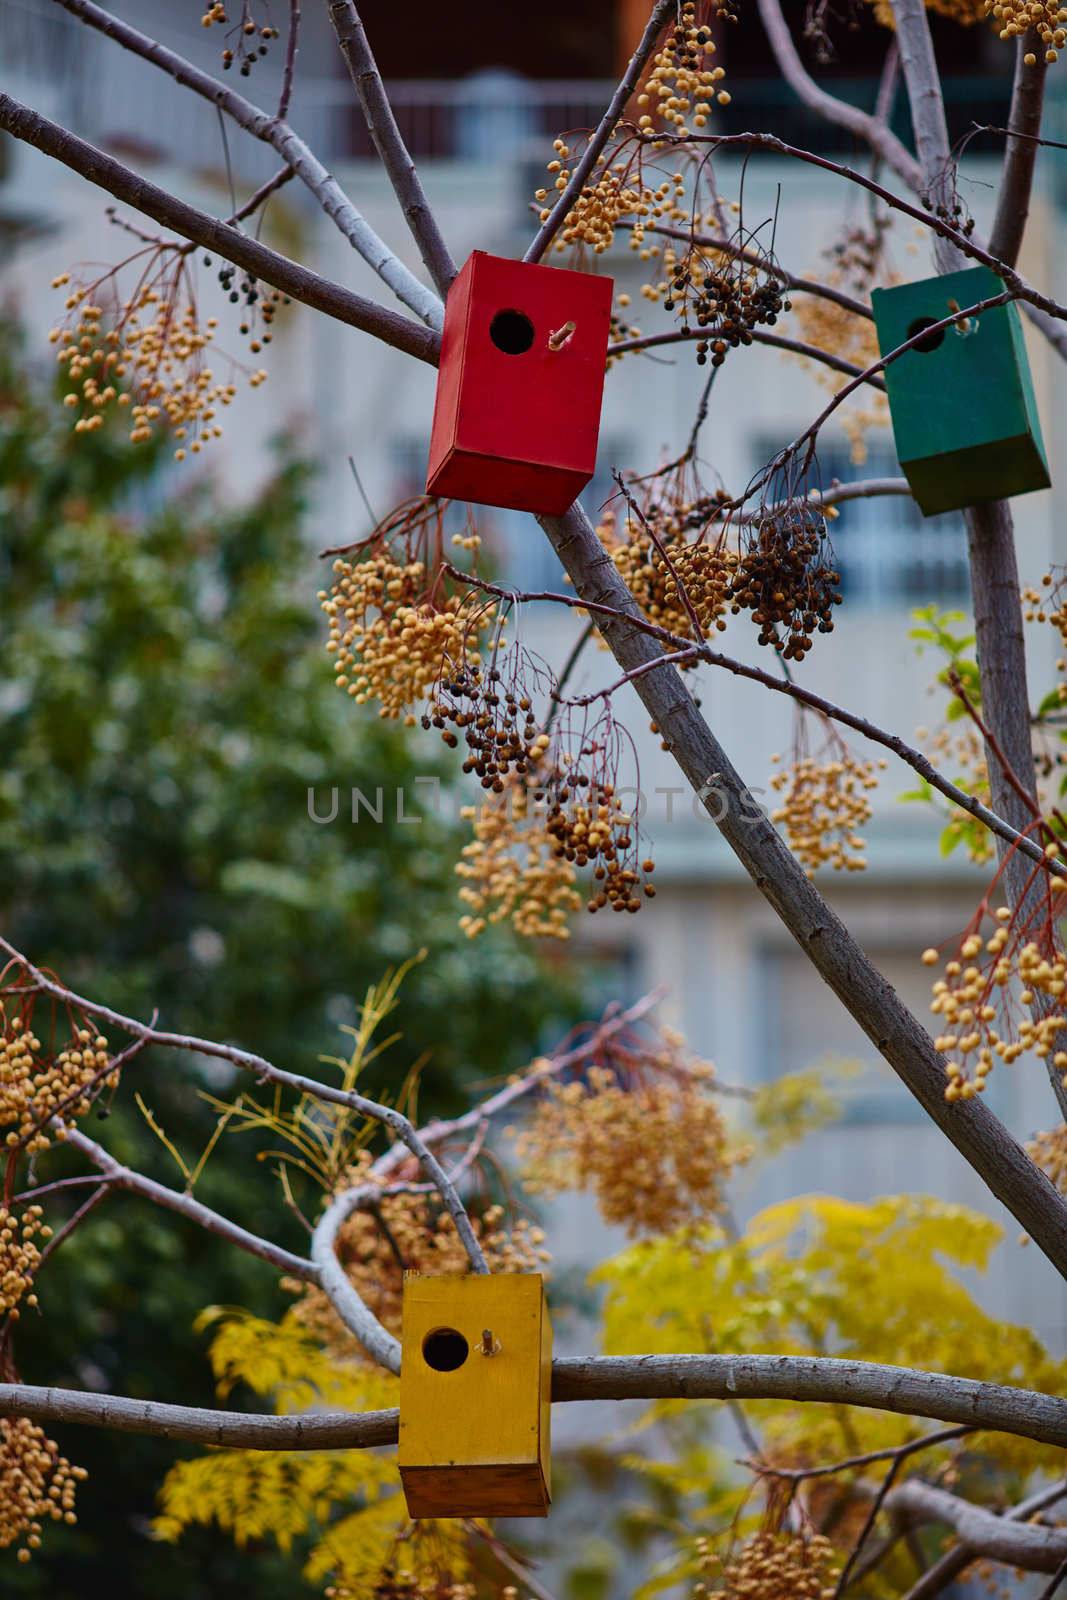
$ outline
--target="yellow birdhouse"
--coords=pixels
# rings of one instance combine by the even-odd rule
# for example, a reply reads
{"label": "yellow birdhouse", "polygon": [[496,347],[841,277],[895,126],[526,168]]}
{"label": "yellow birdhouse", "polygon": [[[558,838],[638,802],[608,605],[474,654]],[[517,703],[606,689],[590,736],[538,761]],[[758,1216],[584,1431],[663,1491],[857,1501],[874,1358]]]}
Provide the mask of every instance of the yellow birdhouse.
{"label": "yellow birdhouse", "polygon": [[410,1273],[404,1279],[398,1464],[410,1515],[414,1518],[478,1516],[547,1516],[550,1499],[550,1411],[552,1338],[542,1279],[537,1273],[429,1277]]}

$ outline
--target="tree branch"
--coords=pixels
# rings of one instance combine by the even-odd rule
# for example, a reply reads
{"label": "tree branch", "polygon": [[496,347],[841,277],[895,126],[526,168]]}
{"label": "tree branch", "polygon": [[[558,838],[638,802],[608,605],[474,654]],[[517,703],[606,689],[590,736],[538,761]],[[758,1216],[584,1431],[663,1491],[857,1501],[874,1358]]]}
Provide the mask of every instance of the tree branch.
{"label": "tree branch", "polygon": [[[275,1066],[262,1057],[235,1046],[155,1029],[73,992],[49,978],[0,935],[0,948],[20,964],[33,987],[114,1025],[145,1042],[228,1061],[255,1076],[258,1081],[270,1081],[316,1099],[341,1106],[361,1116],[382,1123],[414,1155],[429,1180],[438,1191],[476,1273],[488,1271],[483,1254],[455,1185],[408,1118],[392,1107],[373,1101],[353,1091],[341,1090]],[[68,1134],[68,1140],[74,1142],[76,1129]]]}
{"label": "tree branch", "polygon": [[311,1246],[311,1254],[317,1270],[319,1282],[341,1320],[378,1364],[394,1374],[399,1376],[401,1360],[401,1344],[371,1312],[346,1275],[336,1255],[337,1235],[342,1224],[353,1212],[365,1208],[381,1197],[381,1190],[378,1184],[365,1184],[343,1191],[330,1202],[314,1230]]}
{"label": "tree branch", "polygon": [[326,168],[280,116],[271,115],[219,81],[126,22],[108,13],[90,0],[54,0],[62,8],[125,49],[162,70],[178,84],[205,99],[252,136],[271,145],[294,170],[350,244],[402,301],[429,327],[440,330],[443,310],[437,296],[420,282],[378,236]]}
{"label": "tree branch", "polygon": [[[778,1400],[848,1405],[967,1424],[1059,1446],[1067,1446],[1067,1400],[1027,1390],[875,1363],[797,1356],[693,1355],[561,1358],[553,1362],[552,1403],[623,1399]],[[369,1448],[398,1441],[398,1413],[394,1410],[362,1414],[327,1412],[293,1416],[267,1416],[196,1409],[108,1396],[14,1384],[0,1386],[0,1415],[25,1415],[40,1421],[77,1423],[239,1448],[286,1450]]]}
{"label": "tree branch", "polygon": [[913,1478],[890,1491],[885,1502],[886,1509],[905,1514],[914,1521],[943,1523],[952,1528],[972,1558],[980,1557],[1032,1571],[1055,1572],[1067,1555],[1067,1530],[1011,1520],[967,1501],[945,1490]]}
{"label": "tree branch", "polygon": [[[754,328],[747,331],[749,341],[783,350],[822,364],[843,374],[856,378],[858,383],[865,383],[885,393],[885,382],[868,369],[864,369],[830,352],[794,339]],[[607,354],[610,358],[680,342],[699,340],[712,341],[716,336],[713,328],[681,328],[663,333],[632,338],[609,345]]]}
{"label": "tree branch", "polygon": [[205,249],[212,251],[299,301],[372,335],[389,345],[430,364],[437,364],[440,337],[429,329],[331,282],[257,241],[240,230],[170,195],[95,147],[0,92],[0,126],[132,207]]}
{"label": "tree branch", "polygon": [[[989,240],[989,251],[1013,267],[1017,262],[1027,224],[1043,109],[1046,75],[1045,44],[1032,28],[1017,39],[1012,101],[1008,119],[1009,135],[1006,146],[995,216]],[[1025,56],[1032,52],[1037,58],[1032,66],[1026,65]],[[1024,136],[1012,138],[1012,133]]]}
{"label": "tree branch", "polygon": [[872,150],[913,190],[919,189],[922,181],[919,164],[892,132],[883,118],[871,115],[833,96],[819,86],[806,70],[797,51],[778,0],[758,0],[760,16],[776,61],[786,81],[801,101],[826,120],[847,129],[869,144]]}
{"label": "tree branch", "polygon": [[[925,203],[941,216],[950,217],[956,200],[955,167],[950,150],[942,91],[924,0],[891,0],[902,70],[907,88]],[[946,273],[957,269],[964,264],[959,246],[939,234],[934,240],[934,252],[940,273]]]}
{"label": "tree branch", "polygon": [[578,197],[604,149],[615,130],[630,98],[637,88],[644,68],[651,56],[664,25],[670,16],[676,13],[676,0],[656,0],[642,36],[598,126],[589,139],[581,157],[574,166],[570,177],[524,255],[524,262],[538,263],[547,251]]}
{"label": "tree branch", "polygon": [[172,1211],[240,1249],[268,1263],[284,1274],[314,1283],[318,1283],[318,1272],[312,1261],[295,1255],[266,1239],[254,1234],[207,1207],[191,1195],[176,1191],[118,1162],[101,1146],[75,1127],[64,1131],[64,1143],[87,1157],[105,1176],[109,1187],[123,1189],[142,1196],[161,1208]]}
{"label": "tree branch", "polygon": [[423,189],[414,161],[406,148],[354,0],[329,0],[328,10],[334,30],[362,108],[367,126],[423,261],[442,299],[446,296],[457,271]]}
{"label": "tree branch", "polygon": [[[1067,1277],[1067,1205],[989,1108],[979,1099],[946,1103],[944,1062],[931,1039],[817,891],[764,814],[752,815],[746,787],[704,720],[675,668],[667,667],[642,677],[635,688],[662,738],[745,870],[821,975],[936,1124],[1062,1273]],[[641,612],[581,507],[575,504],[563,517],[539,519],[581,599],[620,614],[599,629],[624,672],[642,666],[661,648],[641,631]]]}

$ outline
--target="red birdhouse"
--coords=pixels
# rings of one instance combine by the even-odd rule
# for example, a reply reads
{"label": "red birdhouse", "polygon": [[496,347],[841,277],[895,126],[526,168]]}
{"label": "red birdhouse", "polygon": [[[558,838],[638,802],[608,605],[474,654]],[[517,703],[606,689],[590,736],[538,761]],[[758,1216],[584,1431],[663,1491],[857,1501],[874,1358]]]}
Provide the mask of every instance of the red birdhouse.
{"label": "red birdhouse", "polygon": [[609,278],[509,260],[475,250],[455,280],[447,298],[426,490],[437,496],[546,514],[562,514],[592,477],[595,467],[613,284]]}

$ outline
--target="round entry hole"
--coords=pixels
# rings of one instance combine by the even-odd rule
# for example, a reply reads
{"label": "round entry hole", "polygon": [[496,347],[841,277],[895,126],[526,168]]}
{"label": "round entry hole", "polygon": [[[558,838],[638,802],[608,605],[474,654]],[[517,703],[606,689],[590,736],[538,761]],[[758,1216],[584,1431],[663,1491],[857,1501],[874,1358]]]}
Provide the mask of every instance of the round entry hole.
{"label": "round entry hole", "polygon": [[[919,340],[913,349],[921,353],[929,353],[937,349],[943,342],[945,330],[941,328]],[[913,338],[930,328],[936,328],[936,324],[940,319],[929,317],[920,317],[911,323],[907,330],[908,340]]]}
{"label": "round entry hole", "polygon": [[422,1351],[424,1359],[431,1369],[441,1372],[455,1371],[463,1365],[469,1354],[468,1340],[458,1330],[445,1327],[431,1331],[423,1340]]}
{"label": "round entry hole", "polygon": [[519,355],[529,350],[534,340],[534,326],[530,319],[522,312],[512,309],[505,309],[496,313],[490,324],[490,337],[495,346],[503,352],[510,355]]}

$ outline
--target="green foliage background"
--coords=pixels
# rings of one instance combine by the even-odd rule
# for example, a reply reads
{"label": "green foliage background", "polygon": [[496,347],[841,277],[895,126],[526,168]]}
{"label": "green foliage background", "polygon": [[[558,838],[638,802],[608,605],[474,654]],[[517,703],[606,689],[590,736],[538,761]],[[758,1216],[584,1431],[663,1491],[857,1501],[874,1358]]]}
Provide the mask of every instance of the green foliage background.
{"label": "green foliage background", "polygon": [[[357,714],[334,687],[314,597],[321,578],[306,528],[311,470],[283,445],[273,480],[252,503],[235,509],[166,468],[161,454],[108,431],[74,438],[59,396],[39,391],[25,373],[13,329],[0,330],[0,921],[9,938],[80,991],[144,1018],[157,1006],[164,1026],[237,1041],[297,1070],[314,1072],[371,980],[424,945],[430,954],[405,982],[399,1023],[406,1037],[375,1064],[371,1091],[397,1086],[411,1059],[425,1054],[420,1106],[430,1112],[455,1105],[463,1081],[510,1071],[579,1013],[573,975],[498,929],[471,943],[458,931],[454,866],[462,840],[446,809],[416,826],[397,823],[394,792],[404,787],[408,814],[423,810],[415,776],[451,773],[400,729]],[[230,1303],[275,1316],[286,1302],[269,1269],[128,1198],[109,1200],[56,1256],[41,1280],[42,1317],[23,1321],[16,1351],[25,1380],[211,1405],[210,1369],[190,1325],[206,1303]],[[147,1538],[158,1485],[177,1452],[159,1442],[66,1429],[60,1445],[89,1470],[76,1529],[51,1528],[29,1568],[5,1562],[5,1592],[71,1600],[94,1592],[204,1598],[307,1593],[296,1560],[233,1550],[224,1538],[192,1535],[172,1549]],[[225,1071],[160,1052],[144,1054],[105,1124],[86,1127],[116,1154],[174,1185],[182,1178],[132,1106],[138,1086],[168,1134],[194,1161],[213,1123],[195,1088],[227,1092]],[[224,1139],[196,1193],[227,1214],[298,1248],[300,1226],[283,1208],[275,1179],[239,1139]],[[346,800],[352,786],[386,795],[384,820],[351,822]],[[320,815],[333,785],[341,790],[338,820],[319,826],[308,818],[307,788],[317,786]],[[45,1179],[73,1166],[62,1154],[41,1164]]]}

